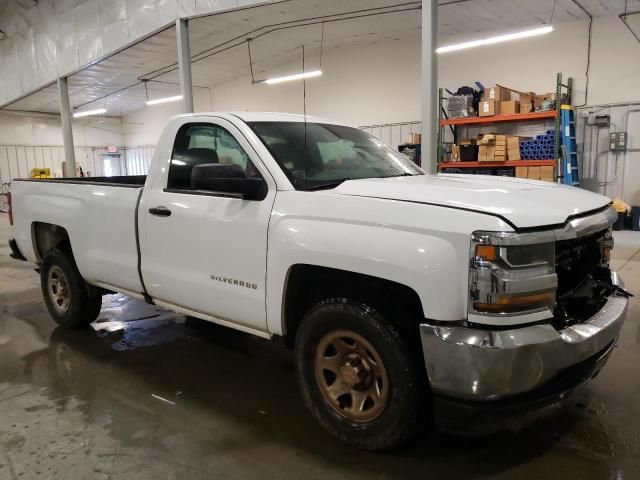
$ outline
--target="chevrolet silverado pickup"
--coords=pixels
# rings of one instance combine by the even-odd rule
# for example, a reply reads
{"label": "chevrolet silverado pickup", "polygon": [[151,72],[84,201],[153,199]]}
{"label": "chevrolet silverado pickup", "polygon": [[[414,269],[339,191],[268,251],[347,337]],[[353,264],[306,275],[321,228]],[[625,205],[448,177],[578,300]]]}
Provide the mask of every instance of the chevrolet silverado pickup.
{"label": "chevrolet silverado pickup", "polygon": [[284,114],[242,112],[179,115],[171,119],[161,135],[147,176],[15,180],[11,196],[12,257],[36,263],[48,312],[63,327],[83,327],[98,318],[103,294],[116,292],[265,338],[280,337],[293,349],[296,375],[304,402],[319,423],[335,437],[362,449],[383,450],[398,446],[428,426],[458,430],[487,418],[486,412],[528,413],[556,403],[600,371],[614,347],[629,303],[621,281],[609,268],[614,214],[608,198],[579,189],[546,182],[472,175],[429,175],[393,149],[363,131],[323,119]]}

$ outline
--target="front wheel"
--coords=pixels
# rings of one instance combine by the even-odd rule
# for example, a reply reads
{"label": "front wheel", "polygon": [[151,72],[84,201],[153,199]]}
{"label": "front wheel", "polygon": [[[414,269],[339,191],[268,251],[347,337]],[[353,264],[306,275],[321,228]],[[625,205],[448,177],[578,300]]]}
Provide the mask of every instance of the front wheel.
{"label": "front wheel", "polygon": [[345,298],[324,300],[310,309],[300,325],[295,344],[295,356],[297,377],[305,403],[313,415],[330,434],[350,445],[367,450],[388,450],[402,445],[414,436],[424,423],[429,407],[426,394],[426,380],[419,361],[413,351],[390,322],[382,315],[367,305],[357,301]]}
{"label": "front wheel", "polygon": [[88,325],[99,316],[102,300],[101,295],[91,289],[86,283],[78,270],[72,255],[60,249],[55,248],[48,252],[43,260],[40,273],[41,277],[41,287],[46,306],[52,318],[61,326],[65,328],[77,328]]}

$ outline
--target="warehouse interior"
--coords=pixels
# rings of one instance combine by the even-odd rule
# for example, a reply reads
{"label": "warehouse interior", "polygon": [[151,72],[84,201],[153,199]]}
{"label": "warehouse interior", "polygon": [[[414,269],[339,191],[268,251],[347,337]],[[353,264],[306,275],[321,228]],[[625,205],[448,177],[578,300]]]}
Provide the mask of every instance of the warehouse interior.
{"label": "warehouse interior", "polygon": [[[318,117],[361,129],[409,158],[427,173],[472,179],[491,175],[497,191],[511,187],[514,177],[607,196],[616,212],[610,267],[624,279],[626,292],[640,294],[640,21],[640,0],[349,0],[7,0],[0,3],[0,406],[0,478],[321,478],[425,478],[552,478],[619,479],[640,477],[639,411],[640,303],[632,297],[611,359],[599,375],[545,415],[480,438],[428,430],[400,449],[384,454],[359,450],[330,437],[308,413],[296,385],[292,353],[283,343],[260,338],[118,293],[103,295],[98,327],[75,330],[61,329],[49,316],[41,291],[40,264],[16,261],[9,243],[15,236],[8,192],[17,203],[16,179],[135,177],[151,174],[153,163],[164,161],[163,130],[174,115],[207,112],[278,112],[304,116],[306,138],[307,117]],[[534,199],[528,208],[543,219],[545,213]],[[134,222],[133,217],[116,218],[115,213],[103,222]],[[491,208],[508,211],[510,199]],[[96,246],[92,256],[108,250],[107,244]],[[61,198],[41,199],[64,208]],[[561,205],[578,214],[578,204]]]}

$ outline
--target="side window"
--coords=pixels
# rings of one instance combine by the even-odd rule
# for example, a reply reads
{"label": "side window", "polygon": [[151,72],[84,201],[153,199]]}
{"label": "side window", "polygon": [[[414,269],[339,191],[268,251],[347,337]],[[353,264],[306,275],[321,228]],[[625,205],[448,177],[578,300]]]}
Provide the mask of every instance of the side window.
{"label": "side window", "polygon": [[191,176],[194,166],[201,164],[217,163],[226,164],[235,164],[240,166],[248,176],[260,176],[249,160],[249,157],[230,132],[219,126],[210,124],[187,124],[180,128],[176,137],[173,150],[167,185],[168,189],[191,190]]}

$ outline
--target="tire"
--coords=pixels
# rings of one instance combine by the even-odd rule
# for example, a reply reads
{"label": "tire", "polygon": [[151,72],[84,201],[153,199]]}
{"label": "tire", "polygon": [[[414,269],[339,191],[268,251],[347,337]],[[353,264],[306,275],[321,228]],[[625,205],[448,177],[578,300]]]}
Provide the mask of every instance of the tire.
{"label": "tire", "polygon": [[[305,404],[317,421],[334,437],[354,447],[371,451],[383,451],[397,448],[412,439],[422,428],[430,410],[427,382],[422,362],[389,320],[366,304],[346,298],[334,298],[321,301],[308,311],[297,332],[294,353],[297,378]],[[350,392],[334,398],[347,388]]]}
{"label": "tire", "polygon": [[87,285],[78,270],[72,255],[61,249],[55,248],[48,252],[43,260],[40,273],[41,277],[41,287],[46,306],[52,318],[63,328],[79,328],[87,326],[99,316],[102,301],[102,297],[94,289]]}

